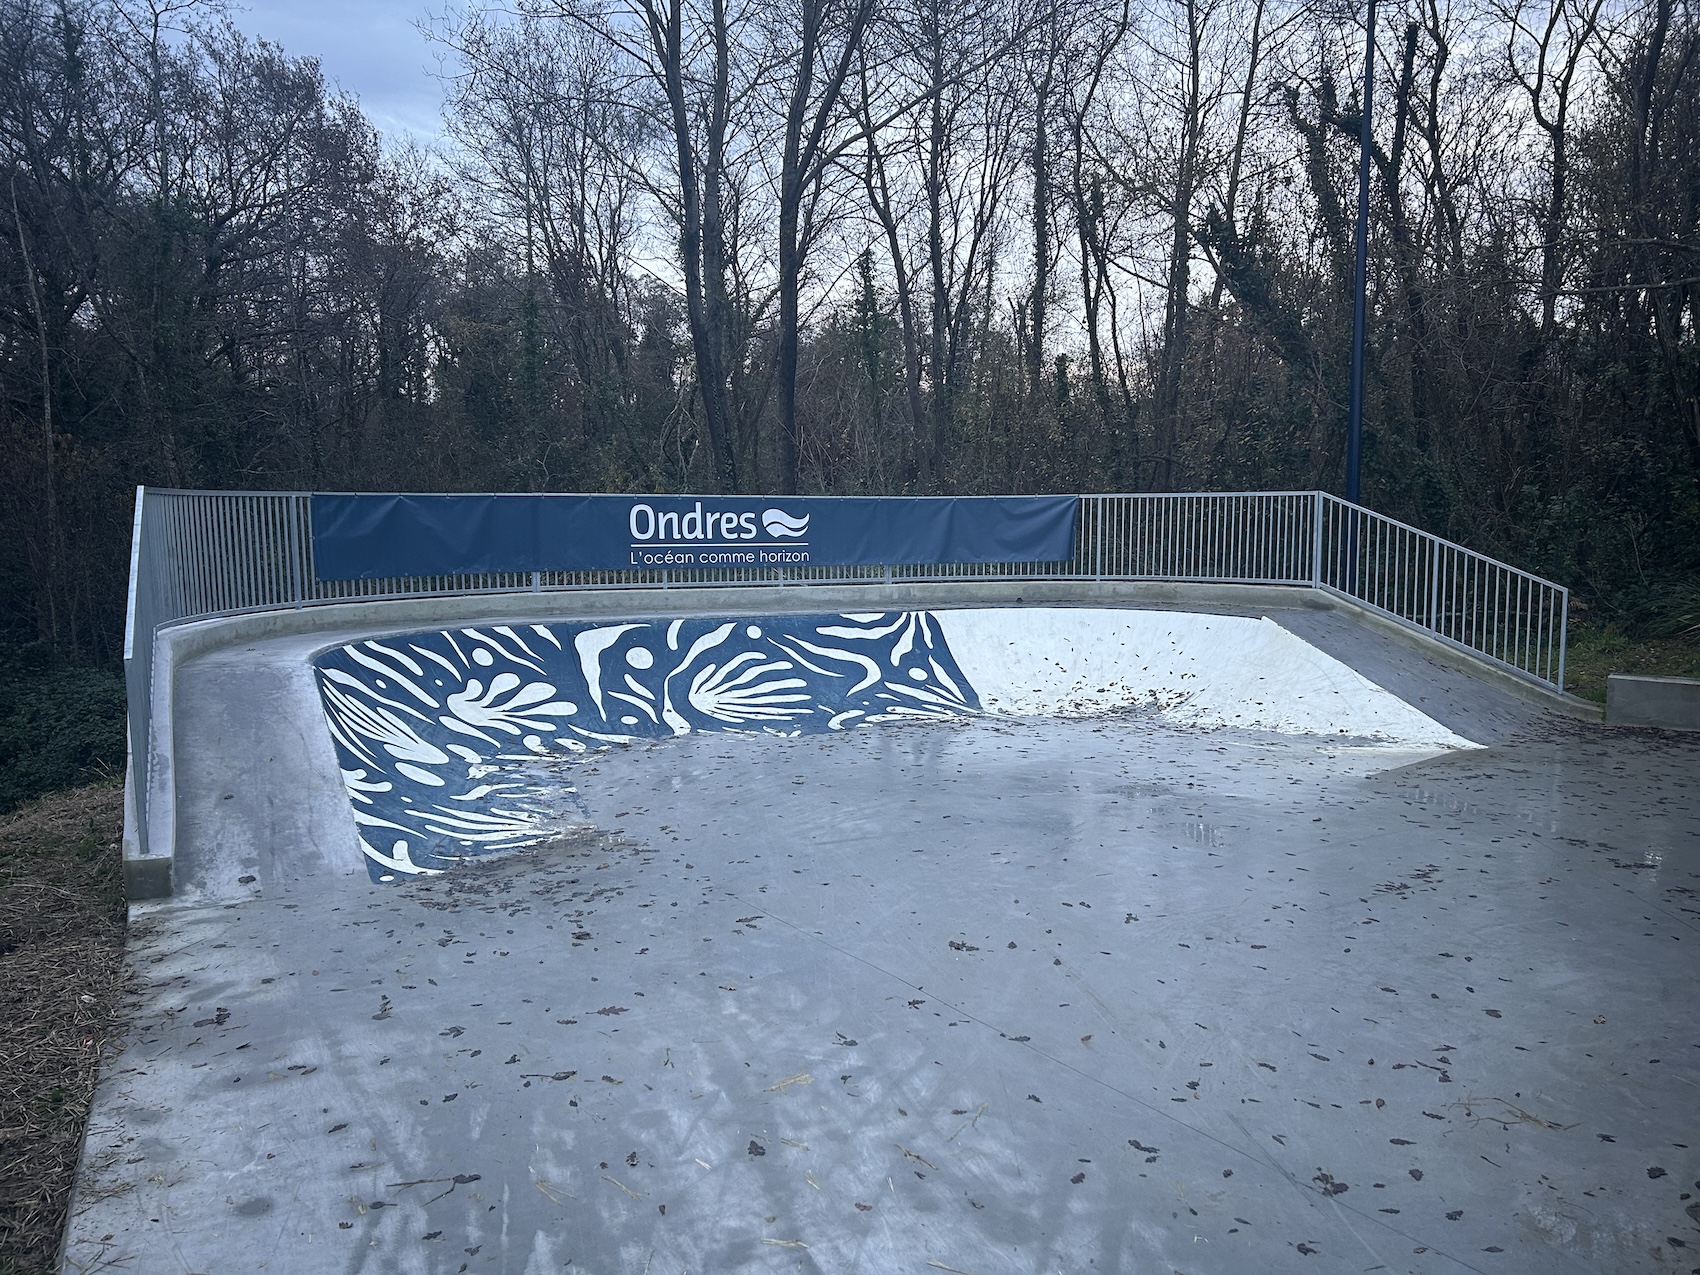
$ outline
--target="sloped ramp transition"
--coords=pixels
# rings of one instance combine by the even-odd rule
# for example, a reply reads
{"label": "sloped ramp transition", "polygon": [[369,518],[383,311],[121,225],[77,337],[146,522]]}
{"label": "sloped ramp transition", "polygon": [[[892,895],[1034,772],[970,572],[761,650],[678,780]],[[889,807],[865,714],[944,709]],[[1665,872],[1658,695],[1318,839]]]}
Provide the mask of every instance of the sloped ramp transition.
{"label": "sloped ramp transition", "polygon": [[538,770],[538,759],[569,759],[610,746],[704,732],[794,735],[838,731],[866,723],[962,719],[978,715],[1075,716],[1138,708],[1190,725],[1352,738],[1433,752],[1473,744],[1267,618],[1082,608],[1001,608],[798,616],[697,617],[608,623],[501,624],[367,639],[331,648],[314,661],[320,694],[369,870],[375,881],[438,872],[469,856],[534,844],[556,834],[570,782]]}

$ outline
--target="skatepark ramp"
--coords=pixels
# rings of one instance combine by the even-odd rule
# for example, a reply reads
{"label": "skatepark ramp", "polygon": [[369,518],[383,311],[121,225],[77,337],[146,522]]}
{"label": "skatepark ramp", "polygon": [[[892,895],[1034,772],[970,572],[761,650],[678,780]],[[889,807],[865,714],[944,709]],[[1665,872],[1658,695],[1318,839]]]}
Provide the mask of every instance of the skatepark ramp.
{"label": "skatepark ramp", "polygon": [[[994,498],[430,497],[194,492],[137,489],[125,647],[131,757],[127,787],[126,877],[133,899],[168,893],[172,835],[170,688],[177,663],[220,639],[201,621],[264,616],[302,632],[364,602],[417,603],[406,616],[429,623],[453,599],[475,599],[484,616],[548,601],[559,614],[574,599],[626,597],[646,615],[910,611],[893,592],[949,586],[951,607],[1036,605],[1045,590],[1072,606],[1087,605],[1106,588],[1136,584],[1280,591],[1293,601],[1304,595],[1404,631],[1468,661],[1476,672],[1562,698],[1568,592],[1561,586],[1321,492]],[[621,556],[586,554],[583,545],[607,529]],[[1052,711],[1062,702],[1040,695],[1026,711]],[[1103,639],[1101,634],[1069,647],[1072,660]],[[657,607],[654,590],[668,590],[679,606]],[[850,531],[830,541],[834,514]],[[927,533],[907,542],[901,533],[913,523]],[[1018,694],[1000,711],[1022,712]]]}

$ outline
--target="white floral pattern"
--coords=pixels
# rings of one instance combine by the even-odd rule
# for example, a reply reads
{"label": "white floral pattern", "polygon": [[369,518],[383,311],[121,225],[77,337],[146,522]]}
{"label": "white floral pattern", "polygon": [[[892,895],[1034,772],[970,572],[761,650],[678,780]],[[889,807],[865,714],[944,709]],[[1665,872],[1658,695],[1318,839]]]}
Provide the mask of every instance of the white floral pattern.
{"label": "white floral pattern", "polygon": [[537,625],[443,630],[352,643],[326,652],[315,661],[321,697],[371,875],[377,880],[439,872],[472,855],[537,843],[559,831],[561,797],[573,798],[572,785],[503,780],[520,762],[551,756],[568,758],[614,744],[707,731],[794,734],[840,730],[863,722],[964,716],[980,711],[979,698],[956,664],[935,619],[922,611],[828,616],[695,619],[602,625]]}

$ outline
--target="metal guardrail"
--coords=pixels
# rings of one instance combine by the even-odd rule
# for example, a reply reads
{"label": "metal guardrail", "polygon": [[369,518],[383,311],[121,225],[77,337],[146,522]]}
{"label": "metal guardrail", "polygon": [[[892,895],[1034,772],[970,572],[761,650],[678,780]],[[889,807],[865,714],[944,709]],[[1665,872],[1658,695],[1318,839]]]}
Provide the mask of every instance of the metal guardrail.
{"label": "metal guardrail", "polygon": [[171,624],[240,613],[362,600],[519,591],[772,584],[780,585],[1028,579],[1239,583],[1317,588],[1346,599],[1554,689],[1563,689],[1568,591],[1563,587],[1319,491],[1082,496],[1074,557],[1058,563],[966,564],[507,573],[321,582],[313,568],[309,493],[219,493],[137,488],[124,652],[129,714],[131,781],[140,851],[146,855],[155,634]]}

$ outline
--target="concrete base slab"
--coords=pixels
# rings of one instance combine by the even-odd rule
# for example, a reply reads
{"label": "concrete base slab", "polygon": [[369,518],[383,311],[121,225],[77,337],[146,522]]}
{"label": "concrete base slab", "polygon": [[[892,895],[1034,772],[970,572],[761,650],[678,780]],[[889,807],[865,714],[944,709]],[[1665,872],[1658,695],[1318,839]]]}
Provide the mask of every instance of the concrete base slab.
{"label": "concrete base slab", "polygon": [[1700,813],[1687,798],[1700,743],[1540,720],[1485,749],[1444,753],[1179,724],[1142,712],[1070,721],[971,719],[792,739],[703,735],[530,764],[576,788],[560,842],[421,880],[380,886],[366,878],[305,657],[328,640],[299,637],[194,660],[179,677],[179,897],[132,910],[137,1024],[98,1093],[64,1261],[67,1272],[1007,1271],[1384,1269],[1402,1271],[1689,1271],[1700,1243],[1700,1013]]}

